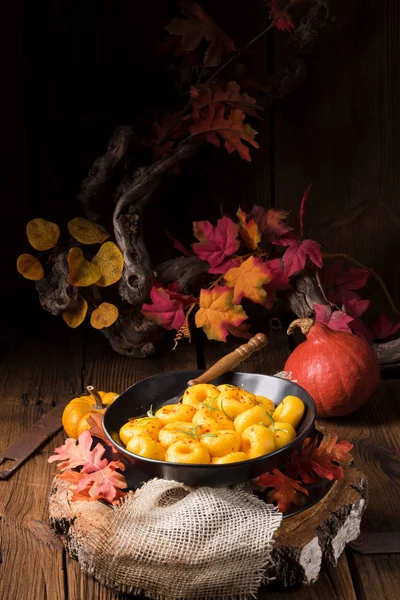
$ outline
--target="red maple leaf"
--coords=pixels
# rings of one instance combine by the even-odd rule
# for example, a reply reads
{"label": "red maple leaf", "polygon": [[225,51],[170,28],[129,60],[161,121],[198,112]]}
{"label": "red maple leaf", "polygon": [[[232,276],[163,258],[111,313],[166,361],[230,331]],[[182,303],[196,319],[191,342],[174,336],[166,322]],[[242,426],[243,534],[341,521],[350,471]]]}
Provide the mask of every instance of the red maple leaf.
{"label": "red maple leaf", "polygon": [[87,490],[90,497],[96,500],[103,499],[111,503],[115,500],[119,490],[123,490],[127,488],[126,478],[120,473],[116,469],[122,470],[126,469],[123,463],[119,461],[111,461],[102,469],[83,476],[80,479],[77,483],[77,491],[80,492]]}
{"label": "red maple leaf", "polygon": [[173,241],[173,247],[180,251],[183,255],[187,256],[191,256],[191,252],[185,248],[181,242],[173,237],[167,230],[166,233],[170,240]]}
{"label": "red maple leaf", "polygon": [[344,303],[343,310],[349,315],[355,319],[360,317],[363,315],[370,305],[370,300],[361,300],[354,298]]}
{"label": "red maple leaf", "polygon": [[267,285],[267,289],[274,291],[280,291],[285,290],[291,288],[290,281],[284,270],[283,262],[280,258],[270,260],[265,263],[267,268],[271,275],[272,279]]}
{"label": "red maple leaf", "polygon": [[224,89],[215,83],[209,85],[203,84],[197,87],[192,86],[190,93],[193,100],[193,106],[199,111],[210,105],[218,103],[223,104],[232,108],[237,108],[250,115],[258,117],[257,111],[263,110],[263,107],[256,105],[256,99],[245,93],[240,93],[240,85],[234,81],[228,81]]}
{"label": "red maple leaf", "polygon": [[200,5],[195,2],[188,0],[184,0],[179,3],[182,12],[188,19],[183,19],[177,18],[172,20],[171,24],[165,28],[172,35],[182,36],[181,42],[181,46],[184,51],[191,51],[196,49],[204,38],[210,43],[206,52],[203,64],[207,67],[215,67],[219,65],[221,61],[222,55],[235,50],[234,43],[218,26],[215,22],[203,9]]}
{"label": "red maple leaf", "polygon": [[108,462],[106,458],[102,458],[105,452],[105,448],[100,444],[96,444],[92,450],[93,439],[89,431],[84,431],[79,436],[78,440],[67,438],[63,445],[55,449],[55,454],[48,459],[48,462],[61,461],[57,466],[59,470],[63,471],[67,469],[71,469],[82,466],[81,473],[91,473],[103,468]]}
{"label": "red maple leaf", "polygon": [[200,135],[206,139],[210,143],[219,147],[220,143],[219,135],[225,142],[225,147],[229,154],[236,150],[242,158],[250,163],[251,160],[249,149],[243,142],[244,141],[256,148],[260,148],[254,138],[257,133],[249,124],[243,122],[246,116],[244,112],[238,109],[232,109],[227,117],[225,114],[225,107],[220,104],[215,104],[208,107],[200,112],[195,108],[192,113],[193,123],[189,130],[192,137]]}
{"label": "red maple leaf", "polygon": [[284,221],[289,213],[280,209],[271,208],[266,211],[263,207],[256,205],[255,204],[248,215],[248,219],[253,219],[256,224],[264,242],[272,242],[276,243],[276,238],[287,234],[294,229]]}
{"label": "red maple leaf", "polygon": [[373,335],[374,335],[374,339],[378,340],[382,340],[392,336],[396,331],[400,329],[400,323],[395,324],[391,321],[384,315],[381,315],[372,327]]}
{"label": "red maple leaf", "polygon": [[154,321],[166,329],[171,330],[178,330],[184,324],[185,320],[184,307],[187,303],[183,295],[174,293],[160,287],[153,286],[150,292],[150,296],[152,304],[146,303],[142,305],[141,311],[146,319]]}
{"label": "red maple leaf", "polygon": [[302,486],[300,482],[285,475],[277,469],[274,469],[271,473],[267,473],[260,476],[257,480],[257,484],[264,488],[273,488],[267,495],[267,501],[272,502],[277,502],[278,508],[281,512],[286,512],[289,508],[291,504],[300,505],[304,504],[305,498],[308,494],[307,489]]}
{"label": "red maple leaf", "polygon": [[337,331],[342,331],[346,332],[351,333],[351,328],[350,330],[349,324],[353,322],[353,318],[344,312],[340,310],[332,311],[332,309],[329,305],[325,305],[315,304],[314,306],[316,321],[322,323],[331,329]]}
{"label": "red maple leaf", "polygon": [[294,31],[295,27],[291,17],[289,13],[279,7],[276,0],[264,0],[269,8],[269,16],[271,20],[273,20],[274,25],[278,30],[290,32]]}
{"label": "red maple leaf", "polygon": [[224,216],[217,223],[215,227],[207,220],[193,223],[194,231],[194,235],[200,242],[192,244],[193,249],[195,253],[199,258],[208,262],[211,266],[210,273],[224,272],[230,268],[239,264],[239,260],[230,258],[238,249],[240,244],[238,237],[239,226],[228,217]]}
{"label": "red maple leaf", "polygon": [[340,259],[329,268],[323,270],[323,280],[324,286],[327,291],[327,297],[332,303],[339,304],[345,304],[352,299],[359,299],[359,295],[353,291],[364,287],[367,281],[369,274],[366,269],[352,268],[343,272],[344,260]]}
{"label": "red maple leaf", "polygon": [[344,466],[350,464],[353,459],[349,453],[353,447],[352,444],[344,440],[337,442],[338,438],[337,434],[327,434],[323,438],[318,446],[318,438],[306,438],[302,445],[302,449],[300,454],[294,454],[291,458],[291,465],[287,467],[286,471],[292,477],[298,476],[303,483],[313,483],[318,481],[318,477],[330,480],[337,480],[343,478],[343,471],[340,465]]}
{"label": "red maple leaf", "polygon": [[285,271],[288,277],[302,270],[305,266],[308,258],[314,265],[321,268],[323,263],[322,259],[321,246],[313,240],[308,239],[306,240],[295,240],[291,241],[283,256],[283,259]]}
{"label": "red maple leaf", "polygon": [[300,236],[303,237],[303,220],[305,213],[305,205],[308,199],[309,195],[312,185],[312,183],[310,183],[303,196],[302,199],[300,207],[299,219],[300,223]]}

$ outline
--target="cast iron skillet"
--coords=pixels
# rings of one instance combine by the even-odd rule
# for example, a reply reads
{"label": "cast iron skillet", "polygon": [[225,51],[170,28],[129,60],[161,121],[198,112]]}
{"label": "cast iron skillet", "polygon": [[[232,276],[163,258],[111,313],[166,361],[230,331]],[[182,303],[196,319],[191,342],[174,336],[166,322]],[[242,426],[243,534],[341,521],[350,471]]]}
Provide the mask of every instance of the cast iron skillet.
{"label": "cast iron skillet", "polygon": [[305,403],[305,412],[302,420],[297,429],[298,434],[295,440],[283,448],[265,456],[241,462],[222,465],[192,465],[177,463],[172,463],[141,457],[129,452],[119,440],[118,433],[120,429],[129,419],[144,416],[152,405],[154,412],[163,405],[177,402],[187,385],[188,381],[199,376],[203,371],[188,370],[172,372],[149,377],[134,384],[119,396],[107,409],[103,417],[103,428],[110,442],[129,459],[133,466],[126,469],[125,474],[129,487],[136,487],[140,482],[153,477],[171,479],[181,482],[190,486],[225,486],[245,482],[284,464],[293,451],[301,448],[302,441],[310,434],[313,429],[315,418],[315,404],[309,394],[297,384],[278,377],[236,372],[229,372],[209,382],[216,385],[227,383],[236,386],[242,386],[245,390],[268,397],[277,405],[288,395],[297,395]]}

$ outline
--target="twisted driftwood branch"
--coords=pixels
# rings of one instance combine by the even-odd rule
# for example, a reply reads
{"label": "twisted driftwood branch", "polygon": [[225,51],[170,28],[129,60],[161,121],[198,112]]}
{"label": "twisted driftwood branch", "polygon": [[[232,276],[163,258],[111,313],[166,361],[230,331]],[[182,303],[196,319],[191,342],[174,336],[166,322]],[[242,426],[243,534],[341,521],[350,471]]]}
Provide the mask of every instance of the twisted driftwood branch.
{"label": "twisted driftwood branch", "polygon": [[[287,307],[299,318],[306,318],[314,315],[314,304],[328,304],[322,293],[315,276],[307,275],[299,275],[293,283],[294,289],[286,292],[282,292]],[[391,341],[372,344],[380,363],[382,365],[400,366],[400,338]]]}
{"label": "twisted driftwood branch", "polygon": [[47,276],[41,280],[36,282],[36,289],[38,293],[40,303],[43,308],[54,315],[58,315],[63,311],[74,306],[77,302],[78,296],[78,289],[69,283],[69,271],[67,259],[68,251],[64,251],[56,253],[51,257],[52,263],[51,269]]}

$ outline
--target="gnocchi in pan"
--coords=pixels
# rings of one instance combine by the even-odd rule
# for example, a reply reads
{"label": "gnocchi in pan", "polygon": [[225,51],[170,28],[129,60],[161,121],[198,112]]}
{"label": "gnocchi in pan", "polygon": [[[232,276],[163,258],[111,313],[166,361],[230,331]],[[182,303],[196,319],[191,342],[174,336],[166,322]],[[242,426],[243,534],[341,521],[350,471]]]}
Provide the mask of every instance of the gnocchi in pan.
{"label": "gnocchi in pan", "polygon": [[227,384],[216,386],[209,384],[198,384],[186,389],[180,403],[163,406],[153,414],[151,409],[147,416],[129,420],[119,431],[120,438],[130,452],[144,457],[176,463],[199,464],[225,464],[243,461],[263,456],[283,447],[296,438],[296,428],[300,423],[304,413],[304,404],[297,396],[286,396],[276,408],[273,402],[267,398]]}

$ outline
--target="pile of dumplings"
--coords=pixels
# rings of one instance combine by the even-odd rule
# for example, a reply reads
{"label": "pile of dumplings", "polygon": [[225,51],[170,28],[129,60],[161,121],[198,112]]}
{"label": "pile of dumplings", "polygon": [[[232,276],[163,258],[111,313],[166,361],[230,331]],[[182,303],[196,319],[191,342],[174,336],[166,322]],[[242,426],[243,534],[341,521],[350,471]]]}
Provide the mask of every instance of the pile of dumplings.
{"label": "pile of dumplings", "polygon": [[296,438],[296,430],[304,414],[304,403],[297,396],[286,396],[276,408],[270,399],[227,384],[216,386],[209,384],[198,384],[186,389],[179,403],[166,405],[157,410],[153,416],[151,410],[147,416],[130,420],[120,428],[119,436],[128,451],[143,457],[175,463],[200,464],[222,464],[239,462],[263,456],[283,447]]}

